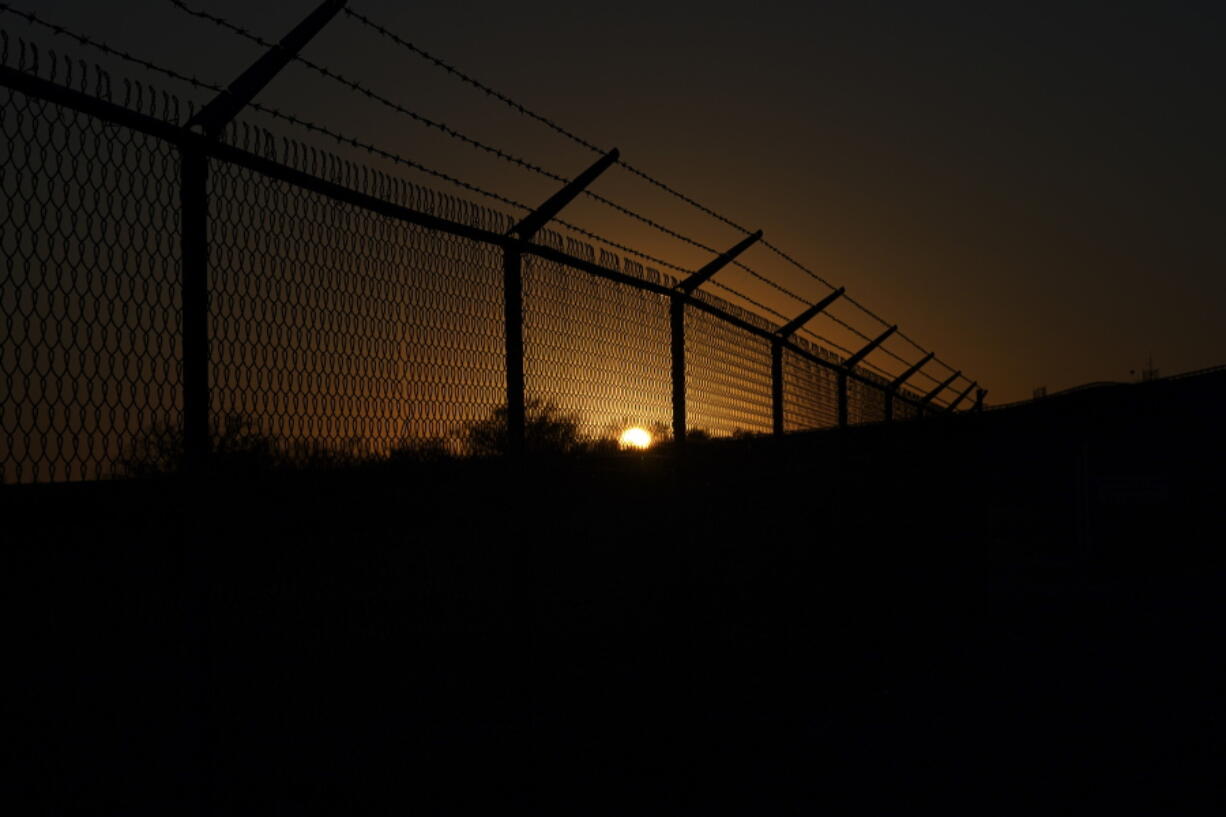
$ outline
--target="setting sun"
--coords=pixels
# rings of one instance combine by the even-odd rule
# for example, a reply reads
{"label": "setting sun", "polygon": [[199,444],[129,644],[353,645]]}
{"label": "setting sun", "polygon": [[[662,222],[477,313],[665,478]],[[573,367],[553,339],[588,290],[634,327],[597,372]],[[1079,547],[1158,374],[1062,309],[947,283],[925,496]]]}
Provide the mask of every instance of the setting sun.
{"label": "setting sun", "polygon": [[625,430],[620,437],[619,442],[622,448],[645,450],[652,444],[652,434],[645,429],[640,427],[632,427]]}

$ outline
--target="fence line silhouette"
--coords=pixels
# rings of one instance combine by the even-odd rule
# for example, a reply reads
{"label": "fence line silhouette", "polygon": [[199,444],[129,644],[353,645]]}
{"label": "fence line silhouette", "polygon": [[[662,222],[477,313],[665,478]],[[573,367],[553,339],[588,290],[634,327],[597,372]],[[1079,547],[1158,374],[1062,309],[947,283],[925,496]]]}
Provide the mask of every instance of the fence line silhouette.
{"label": "fence line silhouette", "polygon": [[504,412],[512,446],[523,441],[524,412],[542,404],[578,418],[583,437],[609,438],[628,425],[642,425],[682,443],[687,432],[768,434],[913,417],[933,411],[938,388],[922,396],[857,364],[679,278],[540,224],[530,232],[508,215],[395,178],[239,122],[204,135],[184,124],[199,115],[174,97],[127,81],[120,97],[103,70],[54,58],[42,62],[23,42],[17,67],[0,65],[0,128],[6,148],[0,192],[8,216],[0,234],[6,272],[0,290],[5,391],[0,401],[0,474],[7,483],[101,479],[119,473],[134,443],[158,429],[181,429],[189,465],[208,453],[211,430],[238,416],[289,448],[327,447],[365,456],[385,456],[400,446],[460,439],[464,428]]}
{"label": "fence line silhouette", "polygon": [[[304,66],[316,75],[336,83],[352,93],[430,129],[434,129],[465,145],[529,172],[565,184],[567,178],[425,116],[377,92],[364,83],[296,53],[289,59]],[[414,57],[420,58],[457,80],[587,150],[602,155],[607,152],[555,122],[539,114],[408,41],[338,0],[324,5],[338,7],[340,13]],[[619,157],[614,164],[658,190],[747,236],[752,230],[715,211]],[[688,246],[718,254],[719,250],[586,188],[580,194]],[[193,7],[181,0],[167,0],[174,7],[264,49],[272,50],[272,42],[224,17]],[[837,286],[763,237],[759,244],[793,269],[833,291]],[[685,275],[688,271],[588,232],[574,224],[555,219],[566,228],[667,269],[673,269]],[[732,264],[763,284],[790,299],[809,305],[804,297],[735,258]],[[432,169],[418,167],[425,172],[500,203],[532,209],[487,190],[483,190]],[[787,321],[787,317],[749,296],[713,280],[708,286],[726,291],[763,312]],[[884,328],[890,325],[885,319],[850,295],[845,293],[841,301]],[[830,311],[823,316],[866,343],[872,339],[858,328]],[[854,353],[805,327],[803,331],[821,344],[850,355]],[[895,336],[923,355],[929,352],[900,329]],[[907,367],[909,362],[887,346],[880,346],[880,353]],[[319,126],[276,112],[268,112],[310,130]],[[934,354],[929,360],[959,377],[954,368]],[[924,370],[915,374],[937,385],[940,380]],[[872,370],[885,374],[878,367],[865,363]]]}

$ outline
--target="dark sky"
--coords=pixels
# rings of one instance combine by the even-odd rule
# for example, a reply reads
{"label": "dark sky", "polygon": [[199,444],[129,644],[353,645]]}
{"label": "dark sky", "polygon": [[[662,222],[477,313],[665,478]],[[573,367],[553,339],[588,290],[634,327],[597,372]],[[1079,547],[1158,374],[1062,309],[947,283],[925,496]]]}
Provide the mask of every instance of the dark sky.
{"label": "dark sky", "polygon": [[[352,0],[351,6],[604,148],[618,146],[627,160],[768,238],[991,389],[991,403],[1021,399],[1041,384],[1053,390],[1095,380],[1126,380],[1151,357],[1164,374],[1226,362],[1226,244],[1223,240],[1226,120],[1222,102],[1226,8],[1222,3],[621,3],[400,3]],[[340,17],[306,53],[420,112],[570,176],[594,157]],[[166,64],[226,83],[259,52],[232,35],[180,12],[163,0],[99,3],[79,0],[38,0],[23,7]],[[552,187],[509,166],[501,166],[295,67],[261,97],[531,204]],[[601,180],[597,189],[706,243],[729,247],[739,234],[622,174]],[[593,205],[580,205],[572,216],[582,224],[688,267],[706,257]],[[314,0],[272,3],[197,0],[196,4],[276,40],[314,5]],[[813,301],[826,289],[755,247],[746,263]],[[728,272],[726,281],[790,315],[804,307],[738,273]],[[839,314],[873,335],[880,327],[845,307]],[[850,345],[857,342],[830,325],[816,330]],[[24,34],[26,26],[4,17],[7,30]],[[890,347],[915,358],[904,343]]]}

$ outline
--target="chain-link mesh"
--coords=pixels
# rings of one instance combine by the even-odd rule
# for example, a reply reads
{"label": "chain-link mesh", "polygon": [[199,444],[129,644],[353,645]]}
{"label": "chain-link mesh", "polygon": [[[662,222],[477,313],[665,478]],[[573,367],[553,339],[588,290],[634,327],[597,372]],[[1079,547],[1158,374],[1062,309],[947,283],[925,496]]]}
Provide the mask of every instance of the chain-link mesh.
{"label": "chain-link mesh", "polygon": [[[849,378],[847,387],[848,419],[848,424],[863,424],[881,422],[885,419],[885,394],[883,388],[875,385],[869,385],[857,380]],[[859,373],[864,374],[863,369]]]}
{"label": "chain-link mesh", "polygon": [[[164,142],[8,89],[0,89],[0,257],[3,261],[0,290],[0,475],[4,482],[87,480],[108,477],[121,467],[131,441],[147,428],[180,423],[179,243],[178,163],[176,150]],[[157,107],[166,100],[138,92],[135,100],[129,85],[127,103],[148,113],[175,114]],[[106,93],[99,74],[92,77],[82,70],[78,80],[99,79],[89,90]]]}
{"label": "chain-link mesh", "polygon": [[[225,161],[209,160],[209,382],[213,435],[244,428],[289,456],[384,456],[404,446],[441,445],[455,453],[483,453],[473,429],[505,433],[506,382],[502,246],[410,224]],[[182,454],[182,355],[178,149],[169,142],[8,89],[0,90],[0,191],[6,216],[0,228],[4,274],[0,284],[0,372],[0,474],[7,483],[94,479],[133,471],[133,459],[153,452],[173,468]],[[529,416],[546,410],[575,420],[583,440],[613,440],[630,425],[668,436],[672,410],[670,296],[527,254],[523,259],[525,387]],[[772,410],[770,321],[700,289],[694,295],[719,313],[685,308],[687,428],[714,436],[770,433]],[[515,221],[508,216],[378,173],[244,125],[225,134],[228,144],[374,198],[503,236]],[[782,360],[785,429],[826,428],[837,424],[837,378],[832,370],[787,349]],[[602,248],[545,230],[537,241],[647,284],[672,288],[675,280]],[[848,381],[848,421],[854,424],[884,420],[884,380]],[[174,99],[125,82],[123,106],[176,124],[186,120]],[[64,83],[109,100],[107,75],[78,68]],[[898,420],[917,415],[916,408],[900,400],[893,405]],[[832,353],[798,339],[809,353],[840,363]],[[64,70],[52,59],[41,73],[64,81]],[[24,44],[17,62],[28,69]]]}
{"label": "chain-link mesh", "polygon": [[[544,259],[528,256],[523,263],[524,291],[525,389],[531,411],[553,410],[561,417],[577,417],[581,438],[590,441],[615,441],[627,427],[643,427],[659,438],[669,433],[671,402],[669,300],[666,296],[605,279]],[[666,282],[659,272],[601,249],[598,258],[592,245],[546,231],[537,240],[583,259],[655,284]]]}
{"label": "chain-link mesh", "polygon": [[899,399],[893,400],[893,418],[899,420],[906,420],[915,418],[919,416],[919,411],[912,403]]}
{"label": "chain-link mesh", "polygon": [[810,360],[789,349],[783,349],[784,424],[787,431],[809,430],[827,428],[837,425],[838,412],[837,376],[835,371]]}
{"label": "chain-link mesh", "polygon": [[[772,427],[771,362],[770,341],[700,309],[687,307],[685,317],[687,430],[691,429],[714,436],[769,433]],[[696,297],[752,324],[770,328],[764,320],[706,292],[698,291]]]}
{"label": "chain-link mesh", "polygon": [[[411,225],[221,162],[210,163],[210,295],[212,406],[217,421],[240,415],[291,456],[323,450],[357,456],[379,456],[432,439],[460,451],[466,427],[490,416],[505,399],[501,251],[496,247]],[[388,178],[291,143],[264,148],[272,157],[325,178],[452,219],[503,233],[511,224],[507,217]],[[268,141],[260,131],[246,131],[239,141],[248,148]]]}

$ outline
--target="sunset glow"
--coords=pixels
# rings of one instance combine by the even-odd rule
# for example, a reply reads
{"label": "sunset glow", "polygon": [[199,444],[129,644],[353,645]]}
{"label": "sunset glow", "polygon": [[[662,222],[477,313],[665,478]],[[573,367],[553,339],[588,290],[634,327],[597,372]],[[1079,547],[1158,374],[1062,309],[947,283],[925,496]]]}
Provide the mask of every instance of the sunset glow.
{"label": "sunset glow", "polygon": [[639,427],[630,427],[623,432],[619,440],[620,446],[625,449],[630,449],[645,450],[652,444],[652,435],[646,429]]}

